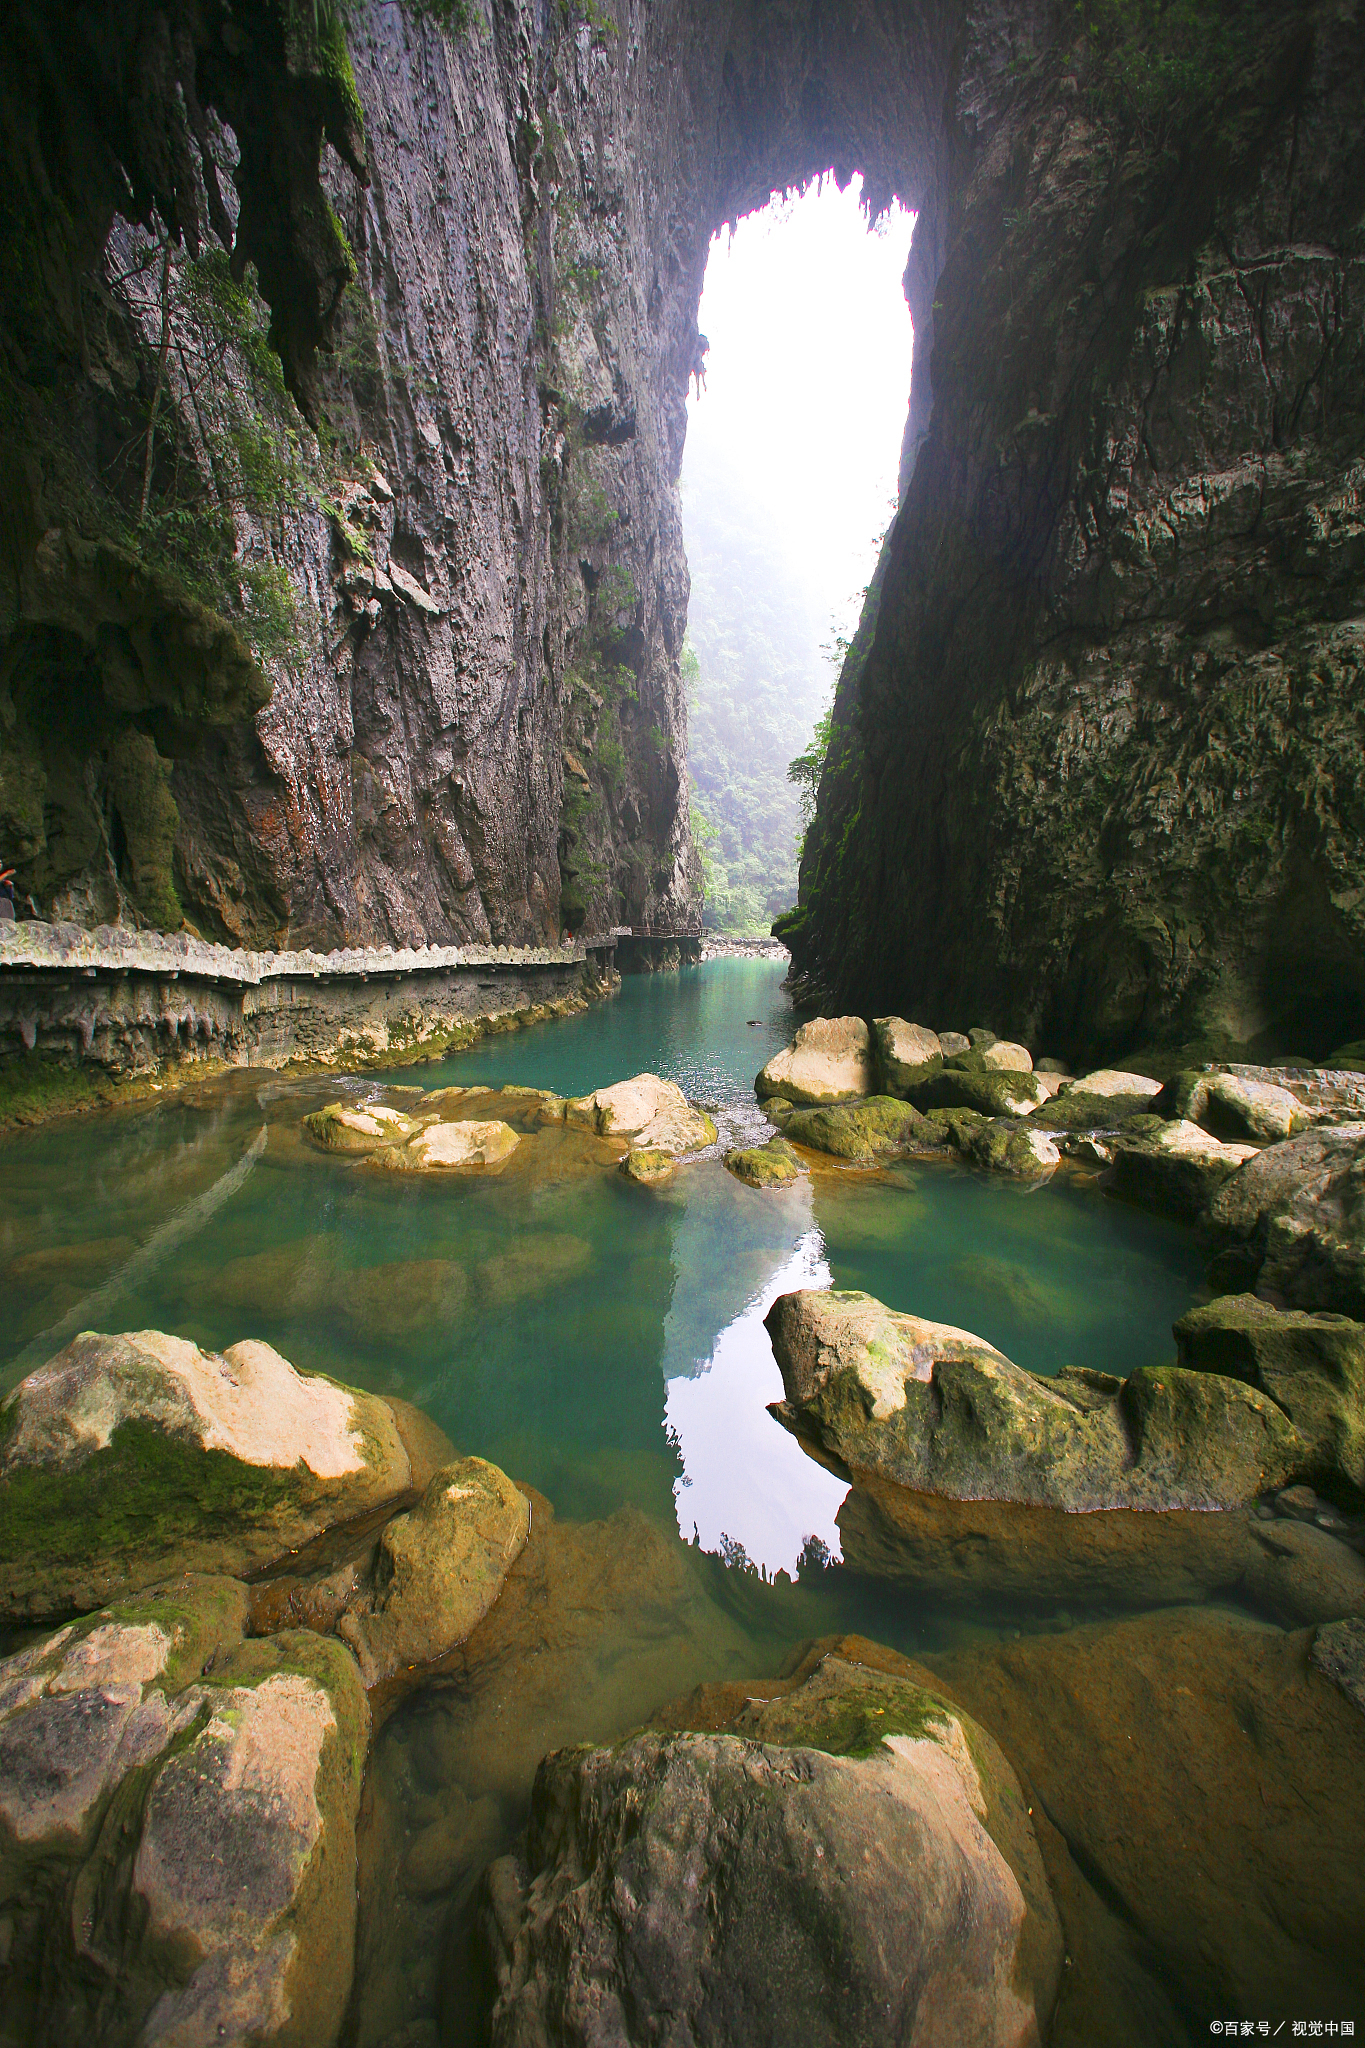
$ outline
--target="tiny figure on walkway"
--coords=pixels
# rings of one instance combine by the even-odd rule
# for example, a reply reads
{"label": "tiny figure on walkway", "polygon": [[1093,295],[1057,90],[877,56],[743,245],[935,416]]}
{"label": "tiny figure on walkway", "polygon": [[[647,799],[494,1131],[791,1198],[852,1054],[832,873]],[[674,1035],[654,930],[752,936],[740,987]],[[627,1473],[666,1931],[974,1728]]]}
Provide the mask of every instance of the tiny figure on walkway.
{"label": "tiny figure on walkway", "polygon": [[15,869],[11,866],[0,870],[0,921],[15,921],[16,917],[14,881]]}

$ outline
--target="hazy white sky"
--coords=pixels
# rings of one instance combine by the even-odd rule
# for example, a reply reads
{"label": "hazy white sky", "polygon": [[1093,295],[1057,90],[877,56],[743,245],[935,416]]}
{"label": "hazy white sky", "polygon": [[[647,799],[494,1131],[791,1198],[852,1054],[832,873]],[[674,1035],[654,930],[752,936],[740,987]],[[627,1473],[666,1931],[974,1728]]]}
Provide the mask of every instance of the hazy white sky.
{"label": "hazy white sky", "polygon": [[897,207],[870,233],[859,206],[860,180],[840,194],[832,180],[741,221],[733,237],[718,236],[709,257],[698,324],[710,343],[707,390],[689,399],[689,426],[683,470],[684,530],[688,489],[727,475],[741,477],[801,570],[823,621],[836,613],[845,632],[857,621],[852,599],[867,581],[875,560],[874,543],[893,509],[901,439],[910,387],[912,328],[900,285],[915,217]]}

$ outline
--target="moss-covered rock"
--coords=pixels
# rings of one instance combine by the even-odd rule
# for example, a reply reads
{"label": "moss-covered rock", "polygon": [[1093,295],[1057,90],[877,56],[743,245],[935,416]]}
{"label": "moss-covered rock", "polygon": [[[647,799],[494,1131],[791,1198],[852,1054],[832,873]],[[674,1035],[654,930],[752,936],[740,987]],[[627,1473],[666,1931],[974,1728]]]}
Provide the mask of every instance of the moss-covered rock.
{"label": "moss-covered rock", "polygon": [[1036,1075],[1012,1071],[992,1072],[981,1066],[973,1068],[958,1064],[958,1059],[970,1060],[981,1056],[967,1053],[945,1063],[942,1069],[908,1088],[907,1099],[923,1113],[940,1108],[971,1109],[986,1117],[1011,1117],[1031,1114],[1047,1099],[1045,1090]]}
{"label": "moss-covered rock", "polygon": [[110,1598],[186,1570],[247,1574],[309,1541],[327,1527],[399,1498],[411,1484],[412,1464],[398,1416],[385,1400],[314,1375],[300,1374],[266,1344],[244,1341],[220,1356],[154,1330],[114,1338],[87,1333],[21,1383],[0,1409],[0,1615],[30,1621],[95,1608]]}
{"label": "moss-covered rock", "polygon": [[351,1979],[355,1921],[355,1829],[370,1720],[354,1659],[342,1645],[305,1633],[244,1642],[245,1589],[231,1580],[187,1578],[173,1588],[106,1610],[0,1664],[0,1892],[12,1932],[6,1959],[6,2017],[19,2039],[83,2039],[117,2021],[121,2039],[336,2040]]}
{"label": "moss-covered rock", "polygon": [[957,1147],[973,1164],[1013,1178],[1035,1180],[1049,1176],[1060,1163],[1061,1155],[1057,1146],[1044,1130],[1023,1129],[1011,1122],[980,1120],[963,1131]]}
{"label": "moss-covered rock", "polygon": [[763,1146],[727,1151],[723,1158],[726,1169],[747,1186],[761,1189],[790,1186],[801,1178],[802,1168],[798,1157],[784,1137],[779,1135]]}
{"label": "moss-covered rock", "polygon": [[479,1458],[466,1458],[434,1474],[417,1505],[387,1523],[380,1537],[370,1590],[351,1603],[337,1626],[354,1651],[368,1687],[402,1670],[431,1663],[462,1643],[494,1603],[529,1534],[530,1503],[499,1468]]}
{"label": "moss-covered rock", "polygon": [[421,1127],[415,1116],[386,1105],[337,1102],[304,1116],[303,1127],[308,1137],[322,1149],[335,1152],[365,1154],[389,1146],[406,1143]]}
{"label": "moss-covered rock", "polygon": [[1166,1119],[1153,1111],[1151,1098],[1144,1095],[1103,1094],[1095,1095],[1078,1087],[1057,1094],[1035,1112],[1036,1121],[1041,1128],[1063,1131],[1115,1131],[1122,1129],[1142,1133],[1158,1131]]}
{"label": "moss-covered rock", "polygon": [[1310,1451],[1309,1473],[1316,1485],[1346,1485],[1357,1493],[1365,1492],[1365,1325],[1329,1312],[1282,1311],[1250,1294],[1218,1299],[1191,1311],[1173,1325],[1181,1367],[1223,1374],[1255,1387],[1282,1407]]}
{"label": "moss-covered rock", "polygon": [[925,1684],[827,1655],[797,1689],[742,1710],[731,1733],[643,1732],[610,1749],[562,1750],[544,1761],[537,1776],[525,1857],[504,1859],[491,1870],[489,1930],[498,1987],[493,2040],[545,2035],[549,2015],[591,2001],[615,2041],[644,2045],[669,2028],[690,2038],[753,2042],[789,2039],[793,2013],[810,2048],[878,2048],[890,2038],[1005,2044],[1044,2035],[1062,1972],[1062,1935],[1025,1801],[1011,1768],[989,1735]]}
{"label": "moss-covered rock", "polygon": [[783,1121],[783,1136],[790,1142],[849,1162],[863,1163],[904,1150],[915,1142],[924,1120],[906,1103],[889,1096],[873,1096],[865,1100],[828,1107],[798,1109]]}
{"label": "moss-covered rock", "polygon": [[902,1488],[963,1499],[1013,1501],[1083,1513],[1109,1509],[1210,1511],[1238,1506],[1306,1471],[1310,1449],[1275,1402],[1236,1381],[1179,1369],[1141,1369],[1124,1381],[1087,1369],[1069,1369],[1048,1380],[1026,1373],[971,1333],[894,1313],[867,1294],[826,1291],[783,1295],[766,1318],[787,1395],[771,1412],[842,1471],[873,1476]]}
{"label": "moss-covered rock", "polygon": [[627,1178],[640,1185],[652,1186],[671,1181],[676,1172],[678,1162],[673,1154],[659,1149],[644,1147],[632,1147],[621,1162],[620,1171]]}

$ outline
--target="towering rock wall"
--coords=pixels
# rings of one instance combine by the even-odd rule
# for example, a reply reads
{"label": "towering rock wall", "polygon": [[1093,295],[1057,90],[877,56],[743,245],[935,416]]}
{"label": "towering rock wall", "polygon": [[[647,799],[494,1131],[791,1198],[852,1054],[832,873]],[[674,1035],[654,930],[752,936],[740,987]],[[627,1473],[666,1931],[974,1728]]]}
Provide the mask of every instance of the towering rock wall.
{"label": "towering rock wall", "polygon": [[920,219],[909,277],[917,333],[916,382],[929,347],[933,395],[864,623],[837,695],[836,728],[791,930],[799,966],[829,1000],[945,1021],[982,1020],[1085,1056],[1176,1038],[1320,1055],[1358,1031],[1365,1011],[1365,221],[1365,17],[1358,5],[1153,11],[1092,8],[1095,33],[1065,31],[982,93],[958,94],[951,167],[932,217]]}
{"label": "towering rock wall", "polygon": [[352,0],[122,0],[103,10],[19,0],[4,25],[1,317],[6,434],[0,454],[0,838],[43,908],[175,922],[258,943],[537,937],[610,921],[675,923],[695,909],[679,661],[688,585],[675,495],[706,250],[715,229],[818,171],[861,172],[873,211],[896,195],[919,214],[907,279],[917,345],[901,504],[847,671],[790,941],[812,986],[841,1005],[980,1019],[1081,1051],[1197,1034],[1314,1053],[1354,1031],[1364,991],[1361,832],[1362,18],[1358,0],[1087,0],[1080,11],[1039,0],[721,0]]}

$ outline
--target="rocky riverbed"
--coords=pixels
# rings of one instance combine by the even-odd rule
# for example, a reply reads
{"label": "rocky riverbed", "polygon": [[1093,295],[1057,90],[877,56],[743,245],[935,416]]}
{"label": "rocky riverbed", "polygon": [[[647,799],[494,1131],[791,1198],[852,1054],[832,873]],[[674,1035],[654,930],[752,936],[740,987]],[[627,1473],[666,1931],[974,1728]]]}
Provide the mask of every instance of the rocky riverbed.
{"label": "rocky riverbed", "polygon": [[[770,1137],[726,1151],[712,1115],[653,1073],[570,1096],[531,1086],[357,1089],[304,1114],[297,1167],[400,1189],[619,1184],[642,1218],[678,1174],[723,1156],[742,1205],[787,1199],[812,1176],[861,1183],[904,1168],[990,1175],[1003,1189],[1070,1172],[1195,1224],[1226,1287],[1176,1321],[1172,1363],[1113,1375],[1101,1360],[1038,1377],[979,1336],[838,1288],[784,1291],[766,1318],[785,1393],[775,1420],[849,1487],[838,1517],[845,1571],[946,1613],[1037,1612],[1027,1638],[978,1634],[920,1656],[847,1632],[791,1644],[764,1669],[644,1517],[561,1523],[537,1489],[452,1441],[415,1406],[303,1370],[258,1338],[214,1350],[162,1331],[80,1336],[22,1381],[0,1411],[0,1611],[12,1634],[0,1671],[0,1920],[15,2038],[338,2040],[358,1969],[375,2041],[408,1997],[382,1900],[412,1929],[444,1910],[473,1947],[494,2042],[649,2042],[679,2012],[698,2039],[776,2042],[797,1999],[806,2039],[882,2043],[888,2007],[907,2038],[1115,2046],[1194,2040],[1207,2001],[1288,2015],[1307,1997],[1346,2013],[1361,1996],[1358,1890],[1322,1880],[1320,1840],[1365,1847],[1365,1324],[1347,1313],[1361,1249],[1349,1189],[1365,1140],[1351,1073],[1207,1070],[1162,1081],[1120,1068],[1070,1078],[1010,1041],[842,1018],[807,1024],[758,1076]],[[427,1803],[420,1834],[392,1837],[385,1784],[426,1723],[406,1709],[455,1685],[460,1782]],[[591,1696],[615,1630],[653,1723],[556,1749],[570,1696]],[[528,1828],[509,1855],[500,1801],[538,1762]],[[317,1276],[317,1302],[358,1284],[340,1267]],[[1195,1817],[1217,1877],[1184,1845]],[[422,1299],[443,1315],[452,1269]],[[1050,1160],[1017,1148],[1045,1130]],[[1275,1932],[1248,1931],[1253,1898]]]}

